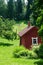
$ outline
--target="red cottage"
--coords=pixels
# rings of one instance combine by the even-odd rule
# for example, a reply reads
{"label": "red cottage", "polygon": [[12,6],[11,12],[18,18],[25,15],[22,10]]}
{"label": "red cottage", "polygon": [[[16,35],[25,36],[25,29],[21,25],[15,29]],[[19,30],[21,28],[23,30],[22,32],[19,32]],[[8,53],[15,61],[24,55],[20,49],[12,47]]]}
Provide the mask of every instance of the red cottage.
{"label": "red cottage", "polygon": [[22,45],[26,47],[28,49],[32,48],[33,45],[37,45],[41,44],[41,39],[38,35],[38,28],[34,26],[30,26],[30,23],[28,23],[28,25],[25,29],[20,32],[19,31],[20,41],[20,45]]}

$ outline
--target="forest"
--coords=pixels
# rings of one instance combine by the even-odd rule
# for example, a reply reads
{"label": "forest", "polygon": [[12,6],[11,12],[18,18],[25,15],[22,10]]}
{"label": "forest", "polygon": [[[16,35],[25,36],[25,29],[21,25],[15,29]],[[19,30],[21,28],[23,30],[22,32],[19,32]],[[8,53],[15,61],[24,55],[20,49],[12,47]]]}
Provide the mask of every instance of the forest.
{"label": "forest", "polygon": [[[0,65],[43,65],[43,0],[0,0]],[[38,33],[39,37],[41,37],[42,44],[38,46],[35,46],[31,49],[33,50],[26,49],[25,47],[21,46],[20,45],[20,36],[19,38],[18,33],[26,27],[27,27],[28,23],[29,21],[33,27],[34,26],[35,26],[39,28]]]}
{"label": "forest", "polygon": [[[7,0],[5,1],[5,0],[0,0],[0,35],[4,36],[3,35],[6,37],[10,36],[11,35],[13,34],[14,37],[15,33],[13,34],[13,31],[12,34],[9,34],[9,32],[11,32],[12,31],[12,28],[15,23],[20,23],[20,22],[27,23],[28,21],[30,21],[31,25],[38,26],[40,29],[39,32],[41,32],[38,34],[43,33],[42,31],[43,31],[43,1],[42,0],[27,0],[27,2],[25,2],[25,0]],[[40,35],[42,38],[43,34],[42,35]],[[6,31],[8,31],[6,32]],[[6,33],[4,34],[4,33]],[[24,21],[25,21],[25,22]],[[4,30],[4,31],[3,31]],[[1,33],[2,32],[2,33]],[[6,34],[6,35],[5,35]],[[7,34],[8,34],[8,35]],[[9,38],[10,38],[10,37]]]}

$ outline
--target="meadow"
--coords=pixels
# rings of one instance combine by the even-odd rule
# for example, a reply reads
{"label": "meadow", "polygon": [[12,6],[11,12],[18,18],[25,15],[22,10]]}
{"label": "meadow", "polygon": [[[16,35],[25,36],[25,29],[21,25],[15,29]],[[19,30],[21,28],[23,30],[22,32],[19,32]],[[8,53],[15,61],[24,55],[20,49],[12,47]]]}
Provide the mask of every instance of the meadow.
{"label": "meadow", "polygon": [[[12,41],[13,40],[8,40],[4,38],[0,37],[0,65],[38,65],[34,63],[38,61],[41,59],[32,59],[20,58],[14,58],[13,54],[14,52],[15,47],[19,46],[20,42],[20,40],[18,39],[16,39]],[[14,32],[17,28],[17,32],[18,32],[25,28],[27,25],[23,23],[19,24],[15,24],[13,27]],[[19,27],[19,25],[20,25],[20,26]]]}
{"label": "meadow", "polygon": [[[38,49],[35,45],[36,49],[34,49],[36,51],[33,51],[33,49],[31,50],[33,52],[33,56],[31,52],[31,54],[28,53],[26,47],[24,51],[24,49],[22,50],[19,48],[21,47],[20,44],[20,39],[18,35],[18,31],[19,32],[26,27],[27,27],[27,23],[30,21],[31,24],[35,26],[38,26],[39,29],[38,34],[41,38],[42,40],[41,40],[43,44],[43,41],[43,0],[0,0],[0,65],[43,65],[43,45],[42,43],[39,47]],[[17,51],[19,49],[17,48],[18,46],[20,51],[19,54],[16,50],[16,52],[14,51],[16,47]],[[20,55],[20,52],[23,53],[23,56],[21,53],[21,57]],[[28,50],[29,51],[30,53],[30,50]],[[14,55],[15,53],[15,57]]]}
{"label": "meadow", "polygon": [[[34,60],[34,59],[15,58],[13,56],[14,49],[16,46],[19,46],[19,40],[9,41],[9,40],[3,39],[0,37],[0,65],[34,65],[34,62],[38,61],[38,60]],[[5,43],[1,45],[1,43]],[[7,44],[11,44],[7,46]],[[4,44],[6,44],[5,46]],[[12,45],[11,45],[12,44]]]}

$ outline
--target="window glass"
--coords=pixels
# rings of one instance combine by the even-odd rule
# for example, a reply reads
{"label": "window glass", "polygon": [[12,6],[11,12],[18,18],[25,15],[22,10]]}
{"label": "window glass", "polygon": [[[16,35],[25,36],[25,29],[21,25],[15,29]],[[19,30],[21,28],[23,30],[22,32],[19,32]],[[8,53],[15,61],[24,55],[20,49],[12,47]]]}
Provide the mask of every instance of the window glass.
{"label": "window glass", "polygon": [[33,42],[35,45],[37,40],[35,38],[34,40],[33,38]]}
{"label": "window glass", "polygon": [[32,39],[32,44],[34,45],[38,44],[38,37],[34,38],[33,36]]}

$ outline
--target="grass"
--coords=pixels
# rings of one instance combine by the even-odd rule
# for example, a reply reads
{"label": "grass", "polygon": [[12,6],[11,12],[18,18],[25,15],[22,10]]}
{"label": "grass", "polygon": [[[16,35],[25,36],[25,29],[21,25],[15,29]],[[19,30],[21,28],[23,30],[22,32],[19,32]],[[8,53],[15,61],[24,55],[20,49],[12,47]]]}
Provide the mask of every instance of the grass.
{"label": "grass", "polygon": [[0,36],[0,43],[3,42],[4,44],[7,43],[12,43],[14,45],[8,46],[7,45],[5,46],[1,45],[0,48],[0,65],[34,65],[35,62],[39,60],[30,59],[18,58],[14,58],[13,56],[14,48],[17,46],[19,46],[19,40],[10,41],[5,39],[2,39]]}
{"label": "grass", "polygon": [[38,61],[36,60],[32,60],[20,59],[9,59],[11,58],[7,59],[8,60],[5,59],[1,60],[0,65],[34,65],[34,62]]}
{"label": "grass", "polygon": [[[10,41],[6,39],[4,39],[0,37],[0,65],[35,65],[34,63],[40,60],[35,60],[35,59],[14,58],[13,56],[14,49],[16,46],[19,46],[19,40],[14,40],[14,41],[12,41],[10,40]],[[13,26],[13,31],[16,31],[17,28],[17,32],[21,31],[22,29],[24,29],[27,25],[23,23],[18,24],[17,23]],[[37,64],[36,64],[37,65]]]}

